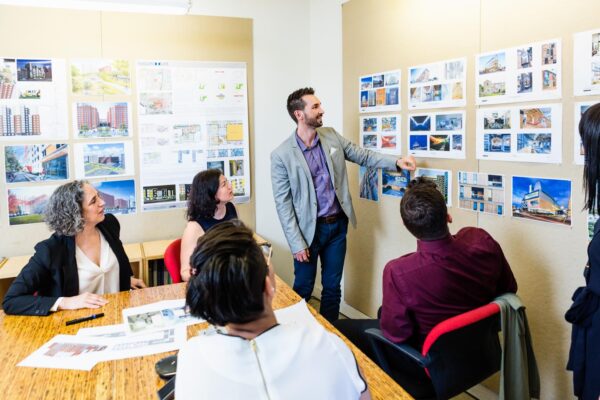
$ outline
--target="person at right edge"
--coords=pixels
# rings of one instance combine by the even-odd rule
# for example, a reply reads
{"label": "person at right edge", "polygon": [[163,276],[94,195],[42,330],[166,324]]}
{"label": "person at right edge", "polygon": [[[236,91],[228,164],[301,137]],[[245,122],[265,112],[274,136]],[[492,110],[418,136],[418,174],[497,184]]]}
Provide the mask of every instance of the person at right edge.
{"label": "person at right edge", "polygon": [[[600,398],[600,236],[600,220],[594,225],[594,235],[588,246],[588,263],[584,270],[586,286],[578,288],[572,296],[573,303],[565,316],[566,320],[572,324],[572,333],[571,344],[567,369],[573,372],[574,393],[580,400],[596,400]],[[600,187],[600,103],[592,106],[583,114],[579,126],[579,131],[585,155],[583,179],[585,192],[585,209],[594,214],[599,215],[600,211],[599,191]]]}

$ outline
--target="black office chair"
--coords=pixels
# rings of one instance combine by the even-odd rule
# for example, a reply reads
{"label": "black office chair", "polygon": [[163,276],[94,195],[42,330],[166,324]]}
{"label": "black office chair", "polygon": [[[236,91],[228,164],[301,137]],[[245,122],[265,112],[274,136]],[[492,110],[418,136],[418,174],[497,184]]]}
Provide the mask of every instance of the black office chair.
{"label": "black office chair", "polygon": [[[489,304],[448,319],[436,325],[426,338],[421,352],[406,343],[395,344],[383,336],[381,330],[372,328],[366,331],[376,358],[376,363],[408,392],[417,399],[448,399],[461,393],[474,386],[500,370],[502,353],[498,335],[500,328],[500,307],[494,303]],[[393,367],[398,365],[398,357],[407,358],[421,367],[426,374],[415,378],[408,377],[401,371]]]}

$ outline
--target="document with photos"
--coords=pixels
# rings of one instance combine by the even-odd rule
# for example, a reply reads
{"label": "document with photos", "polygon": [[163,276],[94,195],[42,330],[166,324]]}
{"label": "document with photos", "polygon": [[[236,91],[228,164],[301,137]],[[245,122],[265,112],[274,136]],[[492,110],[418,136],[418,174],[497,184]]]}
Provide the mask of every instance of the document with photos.
{"label": "document with photos", "polygon": [[185,299],[177,299],[157,302],[137,307],[124,309],[122,312],[125,326],[128,332],[135,334],[173,327],[179,325],[186,326],[204,322],[202,319],[196,318],[191,315],[185,304]]}
{"label": "document with photos", "polygon": [[125,324],[117,324],[115,325],[108,325],[86,328],[80,328],[77,333],[77,336],[102,337],[122,337],[128,335],[128,331]]}
{"label": "document with photos", "polygon": [[184,325],[150,332],[143,335],[112,337],[101,337],[78,335],[58,335],[45,344],[18,364],[18,366],[41,368],[52,368],[82,370],[90,371],[98,362],[142,356],[177,350],[187,340],[187,331]]}

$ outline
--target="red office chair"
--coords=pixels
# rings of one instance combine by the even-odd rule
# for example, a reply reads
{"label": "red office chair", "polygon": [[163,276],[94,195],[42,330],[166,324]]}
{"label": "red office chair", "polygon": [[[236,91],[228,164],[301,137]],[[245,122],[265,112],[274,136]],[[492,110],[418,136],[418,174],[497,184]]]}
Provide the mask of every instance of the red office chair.
{"label": "red office chair", "polygon": [[502,353],[498,335],[500,328],[500,307],[493,302],[483,306],[448,319],[436,325],[426,338],[421,353],[406,343],[396,344],[385,338],[380,329],[368,329],[366,332],[376,357],[376,363],[389,375],[401,384],[407,381],[399,371],[394,369],[394,365],[399,365],[395,358],[406,357],[423,368],[430,380],[424,377],[421,382],[412,382],[404,387],[414,398],[427,398],[448,399],[461,393],[477,384],[500,370]]}
{"label": "red office chair", "polygon": [[164,255],[164,260],[165,266],[171,277],[173,283],[178,283],[183,282],[180,273],[181,264],[180,261],[181,239],[175,239],[166,249]]}

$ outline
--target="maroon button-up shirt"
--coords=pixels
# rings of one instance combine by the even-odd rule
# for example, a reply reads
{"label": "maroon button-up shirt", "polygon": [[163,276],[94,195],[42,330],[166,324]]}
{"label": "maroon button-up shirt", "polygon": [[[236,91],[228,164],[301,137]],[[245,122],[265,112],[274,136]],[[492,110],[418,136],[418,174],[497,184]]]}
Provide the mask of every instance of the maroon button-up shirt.
{"label": "maroon button-up shirt", "polygon": [[421,344],[433,327],[444,320],[491,302],[497,296],[507,292],[517,292],[517,283],[499,244],[483,229],[469,227],[461,229],[456,235],[439,240],[417,242],[417,251],[392,260],[386,265],[383,276],[383,303],[380,323],[382,331],[387,338],[397,343],[409,340],[416,344]]}

